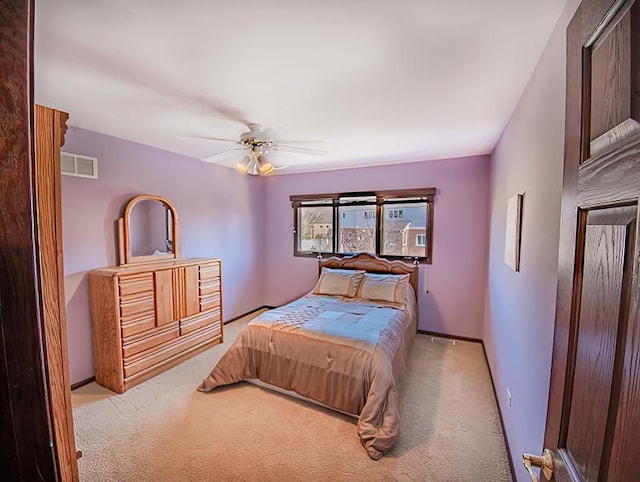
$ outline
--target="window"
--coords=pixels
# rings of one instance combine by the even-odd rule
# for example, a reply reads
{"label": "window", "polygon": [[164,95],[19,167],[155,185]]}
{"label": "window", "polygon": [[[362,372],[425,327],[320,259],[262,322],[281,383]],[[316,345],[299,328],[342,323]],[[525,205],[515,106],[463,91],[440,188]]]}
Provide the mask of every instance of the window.
{"label": "window", "polygon": [[303,252],[333,252],[333,208],[331,199],[318,200],[302,203],[297,210],[296,214],[297,218],[296,223],[304,228],[297,232],[296,241],[296,246]]}
{"label": "window", "polygon": [[[338,227],[337,238],[338,247],[336,253],[342,253],[369,252],[375,254],[376,214],[371,208],[376,206],[376,196],[366,195],[364,196],[342,196],[337,199],[336,207],[341,216],[340,222]],[[360,236],[352,236],[357,232]]]}
{"label": "window", "polygon": [[360,252],[366,252],[390,258],[415,258],[431,264],[433,220],[433,202],[436,188],[429,189],[374,192],[341,193],[290,197],[294,211],[294,256],[316,256],[320,254],[348,254]]}

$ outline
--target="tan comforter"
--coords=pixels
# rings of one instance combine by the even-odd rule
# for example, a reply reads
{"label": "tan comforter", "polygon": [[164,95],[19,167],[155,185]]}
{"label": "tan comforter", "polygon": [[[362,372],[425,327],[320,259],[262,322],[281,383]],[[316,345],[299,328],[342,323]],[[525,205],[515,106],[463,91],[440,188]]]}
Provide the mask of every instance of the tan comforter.
{"label": "tan comforter", "polygon": [[408,353],[416,334],[417,322],[417,305],[413,288],[407,285],[405,309],[398,309],[387,304],[364,300],[331,296],[307,295],[287,305],[264,313],[248,324],[199,388],[200,391],[210,391],[217,387],[249,379],[259,379],[264,382],[299,394],[341,411],[358,415],[357,432],[370,457],[376,461],[392,448],[399,435],[400,417],[397,385],[406,368]]}

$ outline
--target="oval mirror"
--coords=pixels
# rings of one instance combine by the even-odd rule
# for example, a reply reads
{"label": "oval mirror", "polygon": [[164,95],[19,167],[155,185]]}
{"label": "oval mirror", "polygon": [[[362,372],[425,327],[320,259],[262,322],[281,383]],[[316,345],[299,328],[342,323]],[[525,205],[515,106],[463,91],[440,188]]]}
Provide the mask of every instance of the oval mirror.
{"label": "oval mirror", "polygon": [[171,202],[161,196],[149,195],[139,195],[130,200],[125,207],[124,216],[119,221],[120,264],[127,264],[156,261],[179,258],[180,254],[177,213]]}

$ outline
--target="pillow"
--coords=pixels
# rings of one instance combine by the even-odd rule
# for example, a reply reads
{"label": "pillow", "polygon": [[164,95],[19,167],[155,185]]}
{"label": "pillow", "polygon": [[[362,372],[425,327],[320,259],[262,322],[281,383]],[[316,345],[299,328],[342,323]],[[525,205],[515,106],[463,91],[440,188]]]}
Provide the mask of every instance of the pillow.
{"label": "pillow", "polygon": [[333,269],[328,268],[322,268],[321,275],[312,292],[313,294],[339,295],[349,297],[354,297],[358,290],[360,283],[365,272],[361,270]]}
{"label": "pillow", "polygon": [[372,300],[385,301],[404,305],[405,301],[405,293],[406,287],[409,281],[409,274],[400,275],[390,274],[385,274],[365,273],[359,288],[357,296],[363,298]]}

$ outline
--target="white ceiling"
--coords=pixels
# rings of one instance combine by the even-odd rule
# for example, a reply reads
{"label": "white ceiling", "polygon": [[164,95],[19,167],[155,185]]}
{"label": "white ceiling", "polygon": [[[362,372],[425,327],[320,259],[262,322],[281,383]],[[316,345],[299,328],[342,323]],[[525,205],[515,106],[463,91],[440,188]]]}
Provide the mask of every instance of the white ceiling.
{"label": "white ceiling", "polygon": [[184,135],[202,135],[237,139],[247,128],[234,118],[263,124],[282,139],[324,139],[329,153],[326,157],[273,153],[275,163],[290,166],[285,172],[452,157],[491,153],[517,103],[567,0],[327,0],[246,0],[231,2],[204,0],[37,0],[35,40],[35,101],[70,113],[69,124],[198,158],[230,149],[231,143],[179,139]]}

